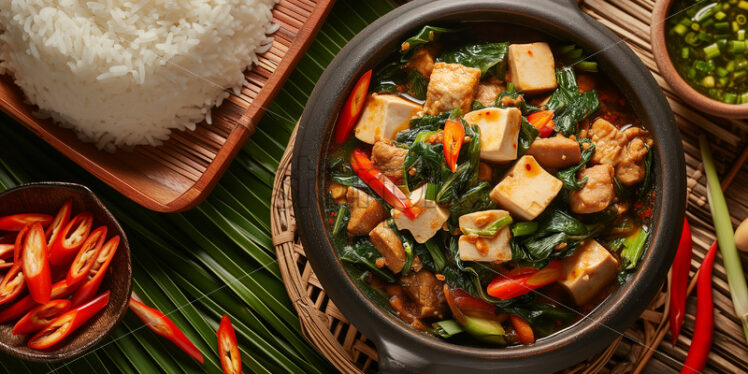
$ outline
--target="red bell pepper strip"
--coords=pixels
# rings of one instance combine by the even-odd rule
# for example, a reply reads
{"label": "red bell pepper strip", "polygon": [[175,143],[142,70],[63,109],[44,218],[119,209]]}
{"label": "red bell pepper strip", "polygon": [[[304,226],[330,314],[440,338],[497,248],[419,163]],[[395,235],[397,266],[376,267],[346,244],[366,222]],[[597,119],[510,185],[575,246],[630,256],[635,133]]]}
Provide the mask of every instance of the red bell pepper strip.
{"label": "red bell pepper strip", "polygon": [[416,217],[412,209],[410,201],[398,186],[379,170],[373,166],[368,154],[362,147],[358,147],[351,153],[351,166],[353,170],[370,188],[384,199],[389,204],[395,208],[402,211],[408,218],[413,219]]}
{"label": "red bell pepper strip", "polygon": [[543,111],[536,112],[527,116],[528,122],[538,129],[540,137],[545,138],[549,136],[553,132],[555,124],[553,120],[554,111],[550,110],[545,110]]}
{"label": "red bell pepper strip", "polygon": [[50,248],[50,261],[53,265],[58,266],[65,265],[70,262],[89,235],[93,222],[93,217],[91,213],[85,212],[74,216],[60,232]]}
{"label": "red bell pepper strip", "polygon": [[43,226],[48,225],[52,220],[52,216],[44,214],[35,214],[17,214],[1,217],[0,218],[0,230],[7,231],[20,231],[27,225],[35,223],[39,223]]}
{"label": "red bell pepper strip", "polygon": [[372,70],[369,70],[360,77],[346,101],[337,119],[335,127],[335,142],[342,145],[349,137],[354,127],[356,122],[360,116],[367,98],[368,91],[372,75]]}
{"label": "red bell pepper strip", "polygon": [[30,224],[19,231],[16,237],[14,247],[14,263],[20,263],[20,259],[22,255],[22,251],[25,240],[28,232],[30,228]]}
{"label": "red bell pepper strip", "polygon": [[217,332],[218,346],[218,350],[223,371],[226,374],[241,374],[242,372],[241,358],[234,329],[227,315],[223,315]]}
{"label": "red bell pepper strip", "polygon": [[[38,305],[31,297],[29,294],[0,313],[0,323],[6,323],[22,316]],[[67,284],[65,280],[63,280],[52,285],[51,295],[51,299],[58,299],[65,298],[71,294],[76,290],[76,287],[72,287]]]}
{"label": "red bell pepper strip", "polygon": [[51,272],[49,262],[47,258],[46,236],[40,223],[35,223],[31,227],[24,241],[22,257],[21,261],[23,273],[25,277],[29,293],[36,302],[41,303],[45,303],[50,300],[51,290]]}
{"label": "red bell pepper strip", "polygon": [[714,310],[712,290],[712,271],[718,245],[716,241],[710,248],[703,260],[697,282],[697,310],[695,318],[694,332],[689,349],[681,374],[688,373],[701,373],[704,368],[712,345],[714,329]]}
{"label": "red bell pepper strip", "polygon": [[110,296],[110,291],[105,292],[86,304],[68,311],[55,319],[45,328],[30,339],[28,343],[28,347],[39,350],[43,350],[51,347],[63,340],[73,332],[79,328],[99,312],[106,307],[109,302]]}
{"label": "red bell pepper strip", "polygon": [[516,332],[520,342],[525,345],[533,344],[535,341],[534,333],[531,326],[521,317],[517,315],[510,315],[510,320]]}
{"label": "red bell pepper strip", "polygon": [[687,219],[684,219],[684,223],[678,248],[671,269],[671,282],[669,316],[672,342],[675,346],[680,331],[685,313],[689,275],[692,255],[692,234]]}
{"label": "red bell pepper strip", "polygon": [[465,131],[463,125],[459,121],[447,120],[445,124],[443,136],[443,148],[446,162],[451,171],[455,173],[457,161],[463,142],[465,135]]}
{"label": "red bell pepper strip", "polygon": [[15,248],[15,244],[0,244],[0,270],[4,270],[13,266],[14,262],[12,259],[14,256]]}
{"label": "red bell pepper strip", "polygon": [[64,226],[66,226],[70,218],[72,207],[72,199],[68,199],[61,207],[46,230],[45,233],[48,239],[47,244],[50,248],[52,244],[56,239]]}
{"label": "red bell pepper strip", "polygon": [[0,305],[5,304],[14,300],[26,289],[26,284],[24,275],[20,264],[14,264],[5,275],[0,285]]}
{"label": "red bell pepper strip", "polygon": [[74,285],[83,280],[89,273],[94,264],[97,262],[98,256],[106,238],[107,230],[107,226],[101,226],[92,232],[81,247],[76,257],[72,263],[66,278],[67,284]]}
{"label": "red bell pepper strip", "polygon": [[166,338],[176,345],[186,353],[200,363],[204,362],[203,356],[200,352],[194,345],[174,323],[165,315],[159,310],[149,307],[135,299],[131,297],[129,304],[129,308],[153,331],[159,335]]}
{"label": "red bell pepper strip", "polygon": [[120,240],[119,235],[116,235],[103,244],[99,251],[95,262],[89,271],[88,276],[84,282],[73,295],[72,300],[73,306],[78,306],[85,302],[96,294],[102,281],[107,269],[111,262],[118,247]]}
{"label": "red bell pepper strip", "polygon": [[36,332],[45,328],[55,319],[64,313],[70,310],[72,305],[70,301],[66,299],[59,299],[55,300],[52,300],[47,303],[37,306],[19,320],[15,325],[12,331],[13,335],[24,334],[28,334]]}
{"label": "red bell pepper strip", "polygon": [[492,281],[487,288],[487,293],[491,296],[505,300],[517,297],[544,286],[557,281],[563,276],[562,267],[560,261],[553,261],[546,267],[534,272],[515,276],[513,275],[501,275]]}

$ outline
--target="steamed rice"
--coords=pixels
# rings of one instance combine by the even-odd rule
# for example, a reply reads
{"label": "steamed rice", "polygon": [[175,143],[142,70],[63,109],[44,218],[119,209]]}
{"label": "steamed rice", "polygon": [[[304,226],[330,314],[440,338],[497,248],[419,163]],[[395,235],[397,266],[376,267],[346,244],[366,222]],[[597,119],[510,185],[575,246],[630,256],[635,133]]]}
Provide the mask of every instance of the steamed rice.
{"label": "steamed rice", "polygon": [[74,128],[82,140],[95,142],[98,147],[111,150],[117,147],[145,144],[156,145],[167,139],[172,129],[194,129],[196,123],[210,119],[210,110],[229,96],[229,89],[237,93],[244,81],[243,71],[256,61],[256,54],[268,50],[273,39],[267,36],[278,28],[272,24],[271,9],[278,0],[107,0],[93,1],[71,0],[0,0],[0,73],[11,73],[30,102],[37,105],[43,114],[50,116],[64,126]]}

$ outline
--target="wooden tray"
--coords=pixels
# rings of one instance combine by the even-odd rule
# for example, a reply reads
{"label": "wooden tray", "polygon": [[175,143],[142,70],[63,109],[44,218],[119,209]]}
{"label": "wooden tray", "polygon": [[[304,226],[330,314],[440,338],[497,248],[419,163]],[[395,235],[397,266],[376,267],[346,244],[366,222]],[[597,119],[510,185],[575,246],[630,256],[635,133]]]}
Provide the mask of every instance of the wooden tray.
{"label": "wooden tray", "polygon": [[258,56],[259,63],[245,73],[247,83],[242,88],[240,95],[228,98],[221,107],[213,110],[213,125],[202,123],[193,131],[175,131],[169,140],[159,147],[139,146],[130,151],[119,151],[112,153],[97,150],[93,145],[79,141],[73,131],[60,127],[48,120],[40,120],[31,115],[35,108],[24,103],[24,95],[8,76],[0,76],[0,109],[21,123],[66,156],[109,185],[131,199],[149,209],[164,212],[177,212],[192,208],[206,197],[255,128],[261,116],[312,41],[335,0],[280,0],[273,10],[273,22],[281,26],[274,36],[274,41],[270,50]]}

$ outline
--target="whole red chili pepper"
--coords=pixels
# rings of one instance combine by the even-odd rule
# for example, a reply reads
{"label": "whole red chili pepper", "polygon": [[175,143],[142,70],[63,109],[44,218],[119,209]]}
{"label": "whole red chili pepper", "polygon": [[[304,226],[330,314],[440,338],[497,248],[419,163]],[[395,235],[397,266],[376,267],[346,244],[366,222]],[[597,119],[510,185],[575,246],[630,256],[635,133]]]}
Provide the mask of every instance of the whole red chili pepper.
{"label": "whole red chili pepper", "polygon": [[105,307],[109,303],[110,291],[105,292],[86,304],[71,310],[63,314],[54,320],[45,328],[30,339],[27,345],[33,349],[42,350],[53,346],[58,343],[80,327],[94,316]]}
{"label": "whole red chili pepper", "polygon": [[41,303],[45,303],[50,300],[51,290],[51,271],[47,255],[46,236],[40,223],[34,223],[29,230],[24,241],[23,252],[21,261],[23,273],[28,287],[29,293],[36,302]]}
{"label": "whole red chili pepper", "polygon": [[351,154],[351,166],[353,170],[370,188],[384,199],[389,204],[395,208],[402,211],[409,219],[415,219],[415,214],[412,209],[410,201],[394,182],[379,170],[372,165],[368,152],[361,147],[357,147]]}
{"label": "whole red chili pepper", "polygon": [[13,335],[24,334],[29,334],[43,329],[49,325],[52,321],[67,311],[71,309],[71,302],[66,299],[58,299],[56,300],[52,300],[47,303],[35,307],[19,320],[15,325],[12,331]]}
{"label": "whole red chili pepper", "polygon": [[219,356],[221,363],[224,374],[242,374],[241,358],[234,329],[227,315],[223,315],[217,334]]}
{"label": "whole red chili pepper", "polygon": [[[0,323],[6,323],[22,316],[38,305],[29,294],[16,303],[0,312]],[[58,299],[65,298],[76,290],[77,286],[69,286],[65,280],[55,283],[52,287],[50,297],[53,299]]]}
{"label": "whole red chili pepper", "polygon": [[69,221],[72,208],[72,199],[68,199],[61,207],[46,230],[45,233],[48,239],[47,246],[51,247],[52,243],[54,243],[59,234]]}
{"label": "whole red chili pepper", "polygon": [[712,271],[718,245],[716,241],[708,251],[702,263],[701,268],[697,282],[697,312],[695,318],[694,332],[686,360],[680,374],[689,373],[701,373],[705,366],[712,343],[714,328],[714,313],[712,289]]}
{"label": "whole red chili pepper", "polygon": [[135,299],[131,298],[129,302],[129,308],[154,332],[168,339],[193,358],[202,364],[204,361],[202,354],[175,324],[165,315],[159,310],[149,307]]}
{"label": "whole red chili pepper", "polygon": [[72,297],[73,306],[78,306],[85,302],[96,294],[102,281],[107,269],[113,258],[120,241],[120,236],[116,235],[110,239],[99,249],[96,260],[89,270],[88,276],[84,282]]}
{"label": "whole red chili pepper", "polygon": [[52,264],[58,266],[65,265],[71,261],[88,236],[93,224],[93,217],[91,213],[85,212],[74,216],[63,228],[59,233],[58,236],[49,249],[49,259]]}
{"label": "whole red chili pepper", "polygon": [[26,226],[35,223],[39,223],[44,226],[48,225],[52,220],[52,216],[44,214],[15,214],[7,216],[0,217],[0,230],[7,231],[20,231]]}
{"label": "whole red chili pepper", "polygon": [[671,270],[671,280],[670,303],[669,315],[672,343],[676,344],[685,313],[688,283],[692,253],[692,236],[688,220],[684,218],[684,223],[679,244]]}

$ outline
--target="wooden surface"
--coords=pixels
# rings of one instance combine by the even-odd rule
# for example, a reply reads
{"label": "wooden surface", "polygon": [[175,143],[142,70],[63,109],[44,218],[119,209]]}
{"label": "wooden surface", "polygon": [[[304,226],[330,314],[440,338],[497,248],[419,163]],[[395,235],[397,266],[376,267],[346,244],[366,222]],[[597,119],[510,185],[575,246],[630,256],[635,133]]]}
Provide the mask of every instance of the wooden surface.
{"label": "wooden surface", "polygon": [[71,130],[64,129],[47,120],[39,120],[32,115],[34,107],[24,104],[24,96],[8,76],[0,77],[0,108],[95,176],[138,203],[150,209],[165,212],[176,212],[194,207],[208,195],[248,137],[252,135],[259,119],[311,42],[332,5],[333,0],[280,0],[273,10],[273,22],[281,26],[274,36],[274,41],[270,50],[258,56],[259,63],[245,73],[246,81],[239,96],[233,95],[224,101],[223,105],[212,112],[213,124],[200,123],[195,131],[175,131],[169,140],[159,147],[139,146],[132,150],[109,153],[98,150],[91,144],[81,142]]}
{"label": "wooden surface", "polygon": [[[697,137],[702,133],[708,133],[723,184],[728,186],[726,195],[734,226],[748,216],[748,172],[744,166],[748,153],[748,124],[744,121],[718,119],[691,109],[678,98],[659,74],[649,45],[650,17],[655,2],[651,0],[586,0],[581,2],[582,10],[620,35],[642,60],[665,91],[681,131],[687,164],[689,198],[687,215],[694,235],[694,253],[691,269],[694,275],[708,248],[715,238],[706,197],[706,190]],[[296,233],[290,190],[290,150],[282,159],[275,181],[271,211],[273,239],[286,288],[298,312],[304,334],[340,371],[354,373],[376,368],[376,349],[340,312],[328,298],[307,262]],[[696,297],[689,297],[685,320],[678,342],[674,347],[670,342],[667,320],[667,284],[635,324],[604,352],[571,369],[566,373],[678,373],[685,358],[693,330]],[[723,265],[719,256],[714,270],[715,338],[705,373],[748,373],[748,351],[739,322],[734,315]],[[748,266],[748,255],[742,255],[744,267]],[[293,145],[293,137],[288,149]]]}

